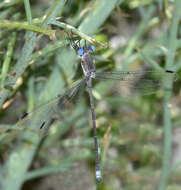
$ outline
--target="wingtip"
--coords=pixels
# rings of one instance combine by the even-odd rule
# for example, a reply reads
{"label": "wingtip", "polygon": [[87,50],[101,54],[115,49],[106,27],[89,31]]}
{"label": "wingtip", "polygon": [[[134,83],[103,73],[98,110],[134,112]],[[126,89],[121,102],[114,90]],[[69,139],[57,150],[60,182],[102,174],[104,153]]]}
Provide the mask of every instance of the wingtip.
{"label": "wingtip", "polygon": [[170,70],[165,70],[165,72],[169,73],[174,74],[174,81],[178,81],[176,80],[180,77],[178,75],[175,71]]}
{"label": "wingtip", "polygon": [[170,73],[176,73],[174,71],[170,70],[165,70],[165,72]]}
{"label": "wingtip", "polygon": [[28,116],[29,114],[30,113],[26,112],[20,117],[20,120],[22,120]]}

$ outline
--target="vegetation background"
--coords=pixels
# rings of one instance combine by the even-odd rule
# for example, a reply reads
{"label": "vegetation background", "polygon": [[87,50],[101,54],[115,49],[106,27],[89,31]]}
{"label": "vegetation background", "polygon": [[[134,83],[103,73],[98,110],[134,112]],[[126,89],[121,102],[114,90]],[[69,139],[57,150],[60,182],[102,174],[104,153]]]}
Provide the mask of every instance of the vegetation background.
{"label": "vegetation background", "polygon": [[[95,166],[94,159],[93,138],[87,93],[81,97],[79,102],[63,120],[55,122],[49,130],[48,135],[42,138],[36,131],[19,128],[16,124],[22,113],[30,110],[61,93],[63,88],[68,88],[73,82],[81,77],[80,60],[70,46],[65,31],[71,32],[92,43],[92,38],[108,45],[105,49],[95,42],[96,52],[93,56],[98,70],[130,70],[143,69],[161,70],[169,69],[179,73],[181,65],[181,56],[180,52],[181,42],[180,36],[181,0],[88,0],[55,0],[51,1],[45,0],[19,0],[9,1],[0,1],[0,79],[1,83],[0,98],[1,111],[0,120],[0,189],[5,190],[29,189],[34,190],[66,189],[73,190],[87,189],[115,190],[119,189],[130,190],[141,190],[166,189],[175,190],[180,189],[181,171],[180,173],[181,148],[180,139],[181,135],[180,85],[180,77],[175,83],[172,79],[163,81],[163,86],[172,90],[159,91],[152,96],[142,96],[120,97],[111,92],[108,82],[97,82],[94,86],[94,94],[96,101],[96,108],[98,131],[103,179],[98,185],[95,181]],[[41,119],[49,116],[49,110],[45,107],[40,109],[33,115]],[[40,115],[43,109],[47,111],[45,115]],[[29,124],[31,130],[32,117]]]}

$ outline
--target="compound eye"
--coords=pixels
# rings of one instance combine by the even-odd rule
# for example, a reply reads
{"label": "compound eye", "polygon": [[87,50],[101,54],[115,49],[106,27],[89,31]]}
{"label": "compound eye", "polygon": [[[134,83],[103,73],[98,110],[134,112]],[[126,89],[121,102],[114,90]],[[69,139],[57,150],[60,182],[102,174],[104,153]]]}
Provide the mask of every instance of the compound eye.
{"label": "compound eye", "polygon": [[95,50],[95,46],[91,45],[90,48],[93,53]]}
{"label": "compound eye", "polygon": [[79,56],[82,56],[84,52],[83,48],[80,48],[77,52]]}

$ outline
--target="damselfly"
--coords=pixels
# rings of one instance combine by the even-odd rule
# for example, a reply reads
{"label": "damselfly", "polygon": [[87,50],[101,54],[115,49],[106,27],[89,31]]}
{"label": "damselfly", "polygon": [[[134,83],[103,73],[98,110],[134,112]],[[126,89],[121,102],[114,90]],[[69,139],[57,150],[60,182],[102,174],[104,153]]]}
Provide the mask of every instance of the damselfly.
{"label": "damselfly", "polygon": [[[42,105],[34,111],[25,114],[19,122],[18,125],[22,126],[26,124],[27,122],[31,123],[41,130],[42,130],[51,124],[52,117],[57,113],[60,113],[64,111],[64,109],[68,107],[72,99],[78,92],[81,89],[87,84],[88,90],[91,110],[94,139],[95,156],[95,160],[96,180],[99,181],[102,179],[101,169],[99,164],[98,145],[97,133],[96,126],[96,118],[94,101],[92,89],[92,80],[98,79],[118,81],[120,87],[125,86],[128,88],[139,89],[143,95],[151,94],[156,92],[156,90],[160,88],[162,83],[162,79],[169,77],[174,77],[176,81],[176,74],[172,71],[168,70],[164,71],[126,71],[100,72],[96,72],[95,66],[92,58],[91,57],[91,53],[95,51],[95,47],[91,45],[89,47],[86,43],[81,48],[80,40],[76,41],[76,42],[69,38],[71,45],[76,52],[81,58],[81,66],[84,74],[84,78],[76,82],[72,87],[48,102],[46,104]],[[36,113],[41,111],[45,113],[40,117],[36,118]]]}

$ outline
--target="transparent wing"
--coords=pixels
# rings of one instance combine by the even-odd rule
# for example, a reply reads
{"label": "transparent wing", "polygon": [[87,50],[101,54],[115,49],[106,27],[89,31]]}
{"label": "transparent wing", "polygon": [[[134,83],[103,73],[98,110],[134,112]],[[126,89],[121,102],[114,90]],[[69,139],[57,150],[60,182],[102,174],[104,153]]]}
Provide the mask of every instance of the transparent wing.
{"label": "transparent wing", "polygon": [[67,108],[71,108],[72,100],[78,93],[79,90],[84,87],[85,83],[86,83],[86,79],[82,79],[82,80],[75,83],[74,84],[71,88],[65,91],[64,93],[57,96],[44,104],[41,105],[29,113],[25,113],[22,117],[17,124],[17,126],[26,130],[40,133],[41,135],[45,135],[47,131],[47,130],[53,121],[53,120],[58,119],[62,119],[63,121],[64,113],[69,109]]}
{"label": "transparent wing", "polygon": [[[169,78],[173,77],[176,81],[177,77],[176,73],[172,71],[167,70],[165,71],[122,71],[108,72],[104,72],[96,73],[96,79],[106,80],[115,81],[116,85],[119,89],[121,93],[121,95],[126,96],[133,96],[133,92],[135,97],[135,95],[147,95],[152,94],[156,92],[160,89],[162,88],[162,81]],[[112,85],[110,84],[113,88],[115,87],[114,82]]]}
{"label": "transparent wing", "polygon": [[178,79],[177,78],[177,76],[175,72],[169,70],[163,71],[146,71],[142,70],[144,71],[122,71],[106,72],[102,72],[96,73],[96,78],[105,79],[110,79],[124,81],[129,81],[137,79],[140,79],[144,81],[153,81],[153,78],[160,79],[164,79],[162,78],[170,76],[174,77],[174,80]]}

